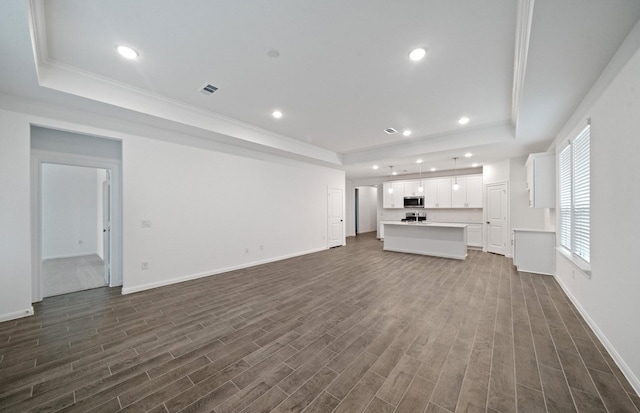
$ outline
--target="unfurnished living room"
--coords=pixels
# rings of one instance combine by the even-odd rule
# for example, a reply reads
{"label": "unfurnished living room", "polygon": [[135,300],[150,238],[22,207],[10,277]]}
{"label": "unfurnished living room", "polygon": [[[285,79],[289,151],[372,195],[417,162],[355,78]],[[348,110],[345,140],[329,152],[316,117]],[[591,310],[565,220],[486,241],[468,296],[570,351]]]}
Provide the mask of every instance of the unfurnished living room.
{"label": "unfurnished living room", "polygon": [[0,10],[0,412],[356,412],[379,413],[640,412],[640,280],[635,248],[640,244],[640,183],[636,157],[640,150],[640,0],[335,1],[4,0]]}

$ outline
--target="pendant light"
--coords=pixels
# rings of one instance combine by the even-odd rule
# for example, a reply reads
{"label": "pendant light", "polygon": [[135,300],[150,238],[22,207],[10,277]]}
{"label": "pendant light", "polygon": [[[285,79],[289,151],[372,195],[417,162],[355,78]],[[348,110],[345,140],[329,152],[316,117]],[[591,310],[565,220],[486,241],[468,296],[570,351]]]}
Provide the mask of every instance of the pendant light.
{"label": "pendant light", "polygon": [[459,189],[459,185],[457,182],[457,161],[458,157],[455,157],[453,158],[454,162],[454,179],[453,190],[457,191]]}
{"label": "pendant light", "polygon": [[424,189],[422,185],[421,174],[421,168],[422,160],[418,160],[417,162],[419,165],[419,183],[418,192],[422,193],[424,190]]}
{"label": "pendant light", "polygon": [[[388,189],[388,193],[391,194],[393,193],[393,186],[391,181]],[[390,180],[393,181],[393,166],[390,166]]]}

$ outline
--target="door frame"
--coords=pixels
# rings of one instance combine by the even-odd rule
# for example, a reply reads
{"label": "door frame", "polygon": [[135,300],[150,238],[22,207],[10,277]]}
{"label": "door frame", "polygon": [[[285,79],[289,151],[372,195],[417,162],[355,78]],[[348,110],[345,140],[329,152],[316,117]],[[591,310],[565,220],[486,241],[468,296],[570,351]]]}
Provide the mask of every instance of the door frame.
{"label": "door frame", "polygon": [[[327,187],[327,221],[326,246],[328,249],[337,246],[346,246],[345,237],[345,189],[337,187]],[[330,230],[331,224],[330,220],[331,216],[330,209],[331,209],[330,198],[332,190],[337,190],[341,192],[342,201],[341,210],[342,238],[339,245],[330,245]]]}
{"label": "door frame", "polygon": [[489,204],[487,194],[489,187],[505,185],[506,208],[505,229],[503,230],[503,234],[505,242],[505,257],[511,257],[511,243],[509,235],[510,221],[510,208],[509,185],[509,181],[501,181],[499,182],[495,182],[488,184],[484,184],[483,199],[483,204],[486,208],[483,208],[483,252],[487,252],[488,240],[489,233],[487,221],[488,219],[488,212]]}
{"label": "door frame", "polygon": [[31,244],[32,270],[32,302],[42,301],[42,281],[41,272],[42,250],[42,164],[54,164],[95,168],[109,170],[111,177],[111,218],[110,257],[111,261],[109,287],[123,285],[122,232],[122,207],[121,184],[121,164],[118,160],[32,149],[31,154],[31,224],[32,240]]}

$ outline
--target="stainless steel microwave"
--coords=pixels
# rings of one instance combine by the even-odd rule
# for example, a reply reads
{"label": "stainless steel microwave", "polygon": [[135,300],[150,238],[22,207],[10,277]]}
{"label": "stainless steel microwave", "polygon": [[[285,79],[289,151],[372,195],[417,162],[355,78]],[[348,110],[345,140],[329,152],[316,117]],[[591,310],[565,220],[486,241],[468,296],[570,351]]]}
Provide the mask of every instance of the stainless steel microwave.
{"label": "stainless steel microwave", "polygon": [[413,196],[411,197],[404,197],[404,208],[423,208],[424,206],[424,197],[422,196]]}

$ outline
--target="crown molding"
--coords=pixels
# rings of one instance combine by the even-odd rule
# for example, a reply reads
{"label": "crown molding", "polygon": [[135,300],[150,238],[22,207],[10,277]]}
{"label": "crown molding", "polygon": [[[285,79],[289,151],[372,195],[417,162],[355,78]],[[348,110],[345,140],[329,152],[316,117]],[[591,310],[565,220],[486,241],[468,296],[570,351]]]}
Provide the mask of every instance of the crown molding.
{"label": "crown molding", "polygon": [[29,0],[28,5],[29,22],[38,82],[40,86],[119,107],[143,114],[198,128],[277,151],[288,152],[297,157],[309,158],[338,167],[342,164],[338,154],[302,141],[275,133],[216,113],[163,96],[53,60],[48,55],[46,36],[46,25],[43,0]]}
{"label": "crown molding", "polygon": [[514,59],[514,73],[512,93],[512,101],[511,120],[513,125],[517,124],[520,102],[524,85],[527,63],[534,6],[534,0],[518,0],[516,28],[515,54]]}

